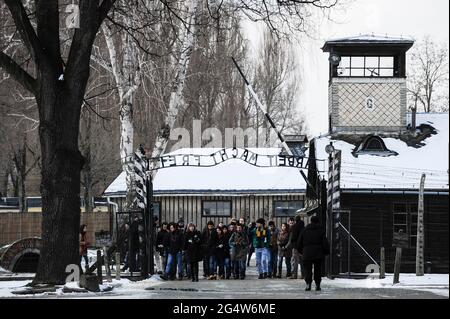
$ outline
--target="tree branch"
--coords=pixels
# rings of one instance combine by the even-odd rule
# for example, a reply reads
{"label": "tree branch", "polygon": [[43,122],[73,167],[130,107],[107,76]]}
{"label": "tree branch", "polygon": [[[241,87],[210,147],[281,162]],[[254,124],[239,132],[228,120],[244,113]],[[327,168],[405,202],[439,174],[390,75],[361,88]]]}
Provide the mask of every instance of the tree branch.
{"label": "tree branch", "polygon": [[40,58],[42,54],[42,50],[40,42],[33,27],[32,26],[24,7],[22,1],[14,0],[5,0],[5,2],[8,7],[13,19],[16,26],[23,40],[25,45],[31,54],[36,64],[39,64]]}
{"label": "tree branch", "polygon": [[26,89],[28,90],[36,96],[37,94],[37,84],[36,80],[10,57],[3,52],[0,51],[0,67],[4,68],[14,79]]}

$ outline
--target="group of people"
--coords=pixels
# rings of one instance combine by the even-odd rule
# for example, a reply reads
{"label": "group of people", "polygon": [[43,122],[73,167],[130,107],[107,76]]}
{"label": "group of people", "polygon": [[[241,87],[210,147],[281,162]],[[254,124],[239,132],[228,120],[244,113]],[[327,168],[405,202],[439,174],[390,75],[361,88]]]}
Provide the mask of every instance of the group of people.
{"label": "group of people", "polygon": [[175,280],[178,274],[178,280],[188,277],[194,282],[199,282],[199,263],[203,262],[203,276],[209,280],[224,279],[237,279],[244,280],[253,252],[256,256],[256,265],[260,279],[283,277],[283,262],[286,268],[285,277],[293,279],[305,279],[307,286],[306,290],[310,291],[313,278],[313,266],[316,290],[320,290],[322,261],[329,252],[327,239],[317,217],[312,217],[310,225],[306,226],[300,217],[292,218],[278,229],[273,221],[267,223],[262,217],[254,223],[246,224],[244,219],[232,219],[228,225],[220,222],[217,226],[210,220],[204,230],[199,231],[194,223],[189,223],[186,228],[182,219],[175,223],[162,223],[156,238],[156,261],[161,272],[161,278],[165,280]]}

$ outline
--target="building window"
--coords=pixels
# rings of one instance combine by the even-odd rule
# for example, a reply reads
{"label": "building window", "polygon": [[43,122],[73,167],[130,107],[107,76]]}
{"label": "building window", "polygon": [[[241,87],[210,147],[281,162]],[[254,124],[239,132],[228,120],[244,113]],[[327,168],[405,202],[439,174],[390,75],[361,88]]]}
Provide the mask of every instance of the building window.
{"label": "building window", "polygon": [[417,231],[418,209],[418,203],[404,203],[395,203],[393,206],[393,233],[397,233],[401,230],[409,236],[410,248],[415,248],[417,240]]}
{"label": "building window", "polygon": [[210,217],[208,216],[215,217],[213,216],[224,217],[231,217],[232,215],[231,205],[231,201],[203,201],[202,204],[203,208],[202,209],[202,215],[205,217]]}
{"label": "building window", "polygon": [[304,202],[302,201],[275,201],[274,204],[274,216],[277,217],[293,217],[295,216],[297,211],[303,208],[304,208]]}
{"label": "building window", "polygon": [[338,67],[338,76],[341,77],[394,77],[394,57],[366,56],[345,56],[341,58],[341,61]]}

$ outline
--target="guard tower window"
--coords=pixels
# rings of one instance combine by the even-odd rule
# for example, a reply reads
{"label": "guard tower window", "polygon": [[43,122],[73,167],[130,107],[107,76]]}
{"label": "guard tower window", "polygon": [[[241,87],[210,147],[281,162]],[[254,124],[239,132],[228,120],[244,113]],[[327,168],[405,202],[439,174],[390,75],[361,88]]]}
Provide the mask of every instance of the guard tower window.
{"label": "guard tower window", "polygon": [[394,57],[376,56],[343,56],[340,63],[338,67],[338,76],[341,77],[394,77]]}

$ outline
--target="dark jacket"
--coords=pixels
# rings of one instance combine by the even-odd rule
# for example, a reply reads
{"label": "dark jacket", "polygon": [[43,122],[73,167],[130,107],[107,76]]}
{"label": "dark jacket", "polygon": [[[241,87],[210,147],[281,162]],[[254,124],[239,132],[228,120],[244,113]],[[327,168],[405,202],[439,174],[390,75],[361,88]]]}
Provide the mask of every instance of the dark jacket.
{"label": "dark jacket", "polygon": [[201,237],[201,233],[196,230],[192,232],[191,231],[187,231],[184,236],[184,249],[188,258],[188,261],[192,263],[198,262],[203,259],[202,258],[202,254],[201,245],[202,244]]}
{"label": "dark jacket", "polygon": [[306,227],[299,237],[297,246],[300,254],[303,255],[303,261],[310,261],[323,259],[325,256],[329,254],[329,244],[326,235],[325,230],[318,225],[311,224]]}
{"label": "dark jacket", "polygon": [[297,245],[300,235],[305,228],[305,223],[301,220],[299,220],[291,227],[290,232],[290,244],[292,249],[294,248],[298,249],[298,245]]}
{"label": "dark jacket", "polygon": [[164,245],[165,239],[168,235],[169,237],[169,232],[164,230],[160,230],[157,234],[156,239],[156,250],[161,254],[165,253],[164,252],[164,246],[163,248],[157,247],[161,245],[165,246]]}
{"label": "dark jacket", "polygon": [[272,231],[271,232],[269,228],[270,234],[270,240],[269,247],[271,251],[272,252],[276,254],[278,251],[278,247],[277,240],[279,232],[280,231],[276,228]]}
{"label": "dark jacket", "polygon": [[202,236],[202,251],[204,255],[214,255],[217,243],[217,232],[215,228],[214,227],[211,231],[207,228],[203,231]]}
{"label": "dark jacket", "polygon": [[291,258],[292,256],[292,250],[290,247],[289,242],[290,238],[290,234],[288,231],[286,232],[279,231],[277,238],[278,250],[278,256],[283,257]]}
{"label": "dark jacket", "polygon": [[215,252],[216,259],[217,258],[221,260],[226,258],[230,258],[230,249],[229,242],[230,236],[229,238],[228,234],[223,234],[221,237],[217,236],[217,242]]}
{"label": "dark jacket", "polygon": [[249,239],[247,234],[243,232],[239,233],[240,232],[233,232],[230,238],[229,243],[230,247],[234,250],[234,256],[235,260],[246,260],[250,244]]}
{"label": "dark jacket", "polygon": [[174,232],[170,232],[168,236],[165,239],[165,241],[164,246],[168,248],[169,255],[170,254],[176,254],[182,251],[184,243],[183,238],[183,234],[179,231],[178,230]]}

